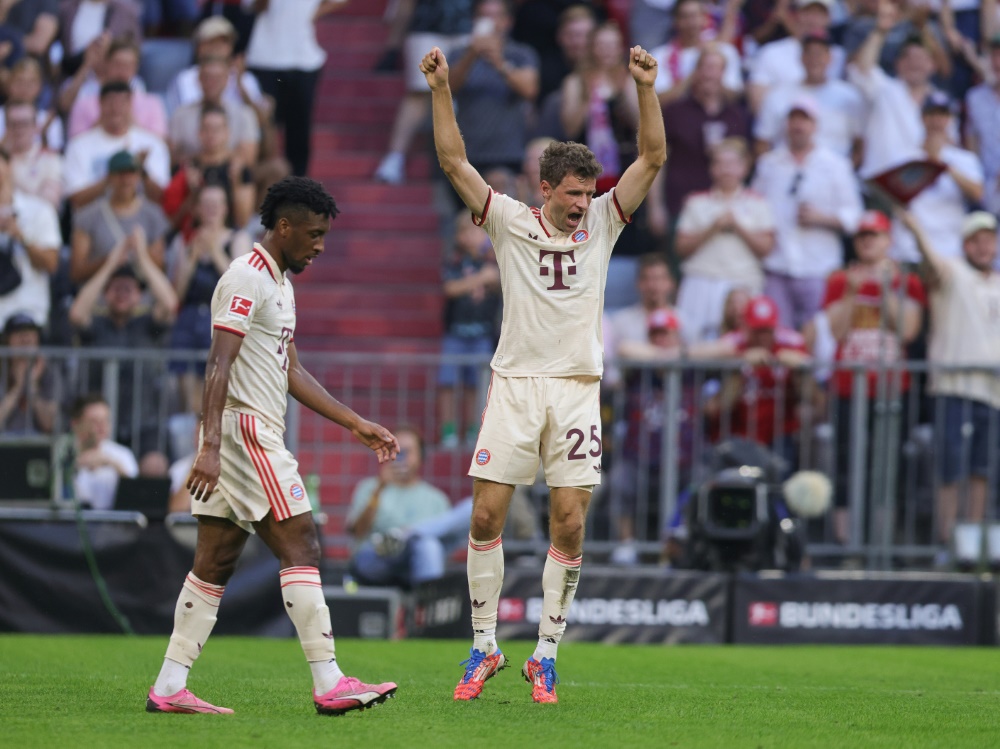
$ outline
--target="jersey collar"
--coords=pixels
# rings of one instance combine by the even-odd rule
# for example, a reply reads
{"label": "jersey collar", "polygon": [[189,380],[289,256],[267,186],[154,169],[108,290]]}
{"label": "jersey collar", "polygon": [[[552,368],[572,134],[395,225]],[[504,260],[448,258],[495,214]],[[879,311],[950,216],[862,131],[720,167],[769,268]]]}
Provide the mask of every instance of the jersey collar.
{"label": "jersey collar", "polygon": [[544,206],[538,209],[538,220],[549,237],[564,237],[569,236],[567,232],[561,230],[545,217]]}
{"label": "jersey collar", "polygon": [[283,276],[278,269],[275,262],[271,256],[259,243],[255,243],[252,252],[260,256],[273,280],[280,284]]}

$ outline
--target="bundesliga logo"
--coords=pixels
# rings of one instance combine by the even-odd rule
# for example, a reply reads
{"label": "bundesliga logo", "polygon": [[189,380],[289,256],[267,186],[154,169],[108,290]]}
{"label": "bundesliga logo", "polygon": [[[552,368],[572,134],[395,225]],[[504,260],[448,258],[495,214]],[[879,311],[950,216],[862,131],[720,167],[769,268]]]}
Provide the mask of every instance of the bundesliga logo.
{"label": "bundesliga logo", "polygon": [[490,460],[491,456],[490,452],[486,449],[481,449],[476,456],[476,463],[481,466],[487,465]]}
{"label": "bundesliga logo", "polygon": [[253,305],[253,301],[249,299],[236,295],[234,295],[231,300],[229,311],[229,315],[236,315],[244,317],[248,317]]}
{"label": "bundesliga logo", "polygon": [[293,499],[298,500],[303,499],[304,495],[304,491],[301,486],[297,484],[293,484],[290,489],[290,493]]}

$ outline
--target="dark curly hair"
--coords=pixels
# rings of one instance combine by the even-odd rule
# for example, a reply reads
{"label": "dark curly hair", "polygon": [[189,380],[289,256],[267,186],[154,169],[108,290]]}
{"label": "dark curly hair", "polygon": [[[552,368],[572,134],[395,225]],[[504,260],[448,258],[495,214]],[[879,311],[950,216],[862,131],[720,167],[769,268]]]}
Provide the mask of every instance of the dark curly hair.
{"label": "dark curly hair", "polygon": [[268,230],[274,229],[278,220],[283,217],[290,220],[307,212],[334,219],[339,212],[334,200],[321,184],[309,178],[297,176],[291,176],[280,180],[269,188],[260,209],[260,216],[263,227]]}
{"label": "dark curly hair", "polygon": [[581,179],[597,178],[603,171],[602,167],[588,147],[576,142],[556,142],[550,144],[545,150],[540,158],[540,179],[548,182],[552,187],[556,187],[567,175],[571,174]]}

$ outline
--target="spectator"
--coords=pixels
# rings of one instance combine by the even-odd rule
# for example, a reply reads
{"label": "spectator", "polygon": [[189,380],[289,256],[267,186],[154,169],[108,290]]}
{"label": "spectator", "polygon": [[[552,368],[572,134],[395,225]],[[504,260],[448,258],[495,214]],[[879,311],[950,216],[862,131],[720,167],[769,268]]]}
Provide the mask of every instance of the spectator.
{"label": "spectator", "polygon": [[111,40],[104,59],[93,75],[81,81],[79,87],[71,86],[65,89],[60,97],[63,108],[69,110],[68,135],[74,137],[97,125],[100,118],[100,95],[102,84],[112,81],[127,82],[132,90],[132,122],[161,138],[165,138],[167,134],[167,120],[164,106],[161,97],[146,92],[144,83],[139,76],[140,48],[131,38]]}
{"label": "spectator", "polygon": [[636,129],[639,117],[638,98],[627,67],[622,63],[626,56],[623,37],[617,25],[608,21],[597,28],[592,36],[589,55],[584,65],[564,80],[561,98],[561,117],[563,131],[567,139],[584,143],[590,148],[604,169],[597,181],[597,195],[604,193],[612,189],[627,166],[635,159],[636,143]]}
{"label": "spectator", "polygon": [[[227,218],[227,198],[225,190],[221,185],[207,183],[198,190],[195,208],[195,229],[188,240],[180,233],[175,239],[170,255],[177,259],[170,279],[180,305],[170,342],[171,349],[208,351],[212,340],[211,302],[214,291],[220,277],[228,268],[232,260],[251,251],[253,243],[247,233],[229,228]],[[193,368],[189,362],[173,362],[171,369],[180,374],[184,410],[197,413],[201,411],[201,399],[204,376],[204,364]]]}
{"label": "spectator", "polygon": [[861,176],[872,176],[908,160],[919,157],[924,135],[921,113],[922,104],[934,89],[931,80],[935,72],[934,58],[924,42],[919,38],[908,38],[900,48],[895,60],[896,78],[886,74],[877,64],[884,43],[885,35],[895,23],[894,5],[886,0],[881,0],[876,24],[857,54],[853,63],[848,69],[848,79],[861,90],[869,109],[867,125],[865,129],[865,156],[860,170]]}
{"label": "spectator", "polygon": [[365,479],[356,486],[347,518],[347,530],[360,543],[351,562],[351,569],[358,581],[365,584],[410,586],[440,577],[444,571],[446,549],[437,533],[409,535],[411,531],[420,531],[428,521],[444,521],[442,530],[461,548],[466,542],[472,502],[458,506],[454,522],[450,522],[452,509],[445,494],[420,478],[423,459],[423,445],[418,435],[412,430],[404,427],[395,432],[401,449],[395,461],[382,466],[377,477]]}
{"label": "spectator", "polygon": [[42,147],[37,136],[40,130],[37,121],[35,104],[28,102],[9,101],[4,108],[4,119],[6,131],[2,144],[9,154],[14,188],[24,193],[42,199],[54,207],[57,211],[61,209],[62,203],[63,160],[60,154]]}
{"label": "spectator", "polygon": [[227,101],[223,96],[229,74],[229,62],[222,58],[202,58],[199,63],[199,80],[203,94],[202,101],[181,106],[173,112],[170,120],[169,139],[173,163],[182,164],[201,150],[200,133],[203,113],[206,107],[221,108],[227,121],[228,140],[226,147],[244,164],[251,166],[256,163],[259,153],[261,134],[257,116],[252,108],[240,102]]}
{"label": "spectator", "polygon": [[[888,377],[888,392],[892,398],[909,390],[909,374],[896,371],[886,375],[884,368],[905,359],[905,348],[919,333],[922,321],[922,308],[926,303],[923,286],[915,274],[902,272],[889,255],[891,240],[889,219],[879,211],[869,211],[860,218],[854,240],[855,260],[847,269],[834,272],[829,277],[822,303],[833,336],[837,343],[836,361],[845,364],[863,364],[870,368],[867,378],[866,394],[855,394],[859,397],[876,398],[878,377]],[[841,543],[848,542],[848,475],[852,445],[857,427],[852,421],[853,372],[847,370],[835,371],[832,384],[836,397],[834,418],[836,425],[836,478],[834,528],[836,540]],[[872,416],[876,410],[869,404],[866,427],[871,441],[877,420]],[[854,470],[870,475],[866,466],[852,466]],[[906,434],[905,421],[907,409],[902,408],[904,425],[899,434]]]}
{"label": "spectator", "polygon": [[776,235],[775,250],[764,260],[765,276],[765,293],[778,306],[781,326],[798,330],[818,312],[827,276],[843,265],[842,232],[853,233],[862,211],[861,201],[851,165],[847,158],[815,144],[818,108],[813,99],[803,98],[792,103],[786,118],[786,144],[766,154],[759,160],[753,186],[770,204],[775,220]]}
{"label": "spectator", "polygon": [[632,45],[639,45],[645,49],[650,50],[654,49],[668,38],[672,30],[673,16],[672,9],[675,5],[675,0],[634,0],[631,4],[629,24],[629,36]]}
{"label": "spectator", "polygon": [[[722,85],[728,94],[739,94],[743,92],[742,62],[736,49],[730,44],[718,41],[709,43],[706,39],[709,19],[702,0],[678,0],[673,7],[673,40],[652,50],[652,55],[657,59],[659,69],[656,82],[656,90],[663,106],[683,97],[689,90],[689,79],[703,50],[710,46],[725,58],[725,70]],[[729,3],[728,8],[738,8],[737,3]]]}
{"label": "spectator", "polygon": [[[908,209],[923,226],[931,246],[942,256],[958,258],[962,256],[962,226],[969,206],[981,203],[984,195],[984,178],[982,165],[977,155],[950,143],[951,134],[954,130],[953,105],[948,96],[942,92],[932,92],[923,105],[923,129],[925,134],[922,151],[925,159],[945,165],[947,170],[909,202]],[[894,233],[893,258],[906,262],[919,262],[920,257],[913,235],[902,226],[897,226]]]}
{"label": "spectator", "polygon": [[532,49],[509,39],[511,19],[506,3],[501,0],[479,0],[475,12],[475,22],[479,33],[474,33],[467,47],[455,51],[450,66],[451,88],[455,95],[458,124],[465,136],[466,151],[470,162],[490,183],[501,177],[507,179],[519,173],[526,144],[526,117],[530,103],[537,97],[539,84],[537,56]]}
{"label": "spectator", "polygon": [[725,299],[730,289],[736,286],[748,287],[755,295],[763,292],[764,278],[761,262],[774,248],[774,220],[768,201],[744,187],[750,166],[749,152],[743,139],[727,139],[712,149],[711,170],[713,185],[709,192],[692,194],[685,204],[678,223],[675,250],[682,263],[683,276],[678,295],[678,308],[687,329],[689,342],[712,340],[719,337]]}
{"label": "spectator", "polygon": [[58,35],[58,0],[8,0],[0,6],[0,22],[8,24],[18,30],[22,35],[22,43],[26,54],[39,59],[48,59],[50,47]]}
{"label": "spectator", "polygon": [[[997,251],[997,220],[990,214],[981,211],[969,214],[962,227],[963,253],[961,257],[947,257],[936,251],[923,227],[911,212],[902,212],[901,218],[914,234],[926,268],[931,307],[929,358],[933,365],[993,366],[993,371],[932,372],[931,391],[938,399],[943,416],[936,439],[936,452],[938,457],[937,532],[941,543],[950,544],[955,523],[960,516],[964,522],[979,523],[984,521],[988,491],[987,480],[990,467],[997,455],[992,451],[1000,413],[1000,382],[995,371],[1000,365],[1000,275],[994,269]],[[964,502],[960,503],[960,487],[965,490]]]}
{"label": "spectator", "polygon": [[985,185],[984,207],[994,214],[1000,213],[1000,131],[995,124],[1000,121],[1000,35],[991,38],[989,44],[989,67],[991,79],[969,90],[965,98],[966,112],[965,141],[968,148],[979,156],[985,172]]}
{"label": "spectator", "polygon": [[[128,350],[155,348],[160,345],[172,323],[177,304],[177,297],[169,281],[151,257],[142,228],[137,226],[125,240],[116,244],[99,269],[81,288],[69,311],[69,319],[81,344],[89,347]],[[157,448],[159,443],[159,418],[162,372],[155,362],[127,362],[119,365],[116,439],[132,446],[140,455]],[[143,297],[138,273],[146,280],[153,298],[152,312],[145,311],[141,306]],[[90,382],[102,380],[101,362],[95,362],[90,371]],[[107,309],[102,315],[95,311],[101,294]],[[126,263],[130,255],[135,259],[136,269]]]}
{"label": "spectator", "polygon": [[163,207],[173,226],[180,229],[187,239],[193,229],[193,208],[200,188],[205,185],[218,185],[225,191],[227,206],[226,217],[227,225],[237,228],[245,227],[251,219],[256,192],[252,172],[230,148],[229,126],[225,110],[216,105],[208,104],[201,107],[199,132],[199,151],[185,162],[173,177],[163,195]]}
{"label": "spectator", "polygon": [[109,185],[108,194],[95,200],[74,215],[71,241],[70,276],[74,283],[83,284],[94,276],[117,246],[127,244],[136,229],[141,230],[148,252],[157,268],[165,267],[164,240],[168,225],[161,208],[138,192],[140,165],[134,155],[126,151],[119,151],[109,159],[107,181]]}
{"label": "spectator", "polygon": [[541,207],[545,201],[541,190],[540,159],[546,148],[555,140],[550,137],[538,137],[529,141],[525,149],[520,175],[516,179],[516,198],[528,206]]}
{"label": "spectator", "polygon": [[257,16],[247,50],[246,63],[260,82],[262,88],[276,103],[275,114],[284,126],[285,154],[294,175],[306,175],[310,158],[313,106],[319,76],[327,56],[316,40],[315,23],[323,15],[344,8],[344,3],[337,0],[255,0],[253,7]]}
{"label": "spectator", "polygon": [[[48,435],[53,433],[57,411],[56,385],[51,369],[47,365],[44,357],[21,354],[2,361],[4,377],[0,387],[0,432],[5,436]],[[41,342],[41,329],[30,314],[18,313],[8,318],[3,330],[3,342],[6,347],[14,349],[38,349]]]}
{"label": "spectator", "polygon": [[721,337],[742,330],[744,322],[744,313],[753,295],[748,288],[741,286],[733,287],[727,294],[723,304],[722,320],[719,331]]}
{"label": "spectator", "polygon": [[59,7],[60,40],[63,48],[63,70],[66,75],[73,75],[84,61],[85,54],[92,43],[105,35],[105,39],[129,37],[141,46],[142,36],[138,5],[130,0],[63,0]]}
{"label": "spectator", "polygon": [[802,65],[806,75],[800,83],[780,84],[770,88],[762,103],[754,130],[756,154],[761,154],[782,143],[785,135],[784,118],[792,101],[805,96],[812,97],[817,103],[820,113],[816,138],[817,144],[851,159],[856,153],[855,164],[860,162],[865,112],[864,100],[856,87],[841,80],[830,78],[828,74],[831,57],[831,42],[828,36],[807,36],[802,39]]}
{"label": "spectator", "polygon": [[241,57],[245,52],[253,28],[255,17],[252,11],[252,5],[244,0],[208,0],[202,3],[201,22],[194,32],[196,36],[203,23],[213,18],[220,18],[230,23],[234,33],[233,38],[230,42],[230,50]]}
{"label": "spectator", "polygon": [[848,21],[844,30],[843,40],[846,53],[852,60],[858,55],[875,28],[881,28],[883,32],[883,42],[875,61],[887,75],[891,75],[902,51],[912,40],[920,40],[920,44],[929,51],[939,75],[944,81],[951,76],[952,62],[947,50],[945,37],[941,29],[931,18],[932,8],[930,3],[916,2],[905,0],[878,0],[870,3],[871,12],[854,14]]}
{"label": "spectator", "polygon": [[[237,31],[227,18],[219,16],[209,16],[199,23],[193,35],[195,64],[180,72],[169,87],[165,97],[168,111],[172,113],[182,106],[197,103],[203,99],[203,93],[199,79],[199,62],[203,59],[221,59],[234,62],[234,51],[237,41]],[[264,97],[256,77],[251,73],[233,63],[221,99],[233,104],[263,105]]]}
{"label": "spectator", "polygon": [[192,449],[183,456],[172,463],[168,469],[168,474],[171,480],[170,495],[168,506],[168,513],[186,513],[190,514],[192,505],[192,497],[186,485],[199,447],[201,436],[202,421],[200,416],[194,420],[194,433],[191,442]]}
{"label": "spectator", "polygon": [[79,209],[102,196],[109,186],[108,164],[112,156],[122,151],[128,151],[137,158],[144,195],[153,202],[159,202],[170,177],[169,153],[163,139],[133,124],[131,105],[132,93],[127,82],[113,81],[102,85],[100,97],[100,118],[97,126],[70,139],[66,151],[64,190],[74,209]]}
{"label": "spectator", "polygon": [[27,313],[40,328],[44,328],[48,320],[50,309],[49,276],[57,270],[61,240],[57,213],[50,204],[39,198],[26,194],[15,187],[9,157],[0,149],[0,326],[15,313]]}
{"label": "spectator", "polygon": [[[523,3],[518,6],[512,37],[516,40],[530,45],[538,55],[540,72],[539,99],[543,99],[561,88],[562,81],[585,61],[588,53],[590,38],[597,24],[594,10],[587,4],[582,3],[558,2],[554,3]],[[550,20],[556,12],[555,25],[540,23],[538,16],[543,14]]]}
{"label": "spectator", "polygon": [[[63,149],[65,139],[62,122],[52,111],[43,106],[44,75],[41,65],[35,58],[25,57],[11,69],[6,88],[7,94],[5,104],[0,110],[5,113],[6,107],[15,102],[34,104],[37,129],[35,137],[38,144],[56,151]],[[0,139],[5,136],[5,117],[0,116]]]}
{"label": "spectator", "polygon": [[77,398],[71,410],[71,432],[57,449],[57,463],[64,472],[64,491],[82,505],[99,510],[112,510],[119,477],[134,477],[138,475],[138,465],[132,451],[111,439],[111,417],[109,405],[103,397],[96,393]]}
{"label": "spectator", "polygon": [[388,151],[381,161],[375,173],[375,179],[390,184],[401,184],[405,178],[405,156],[413,138],[430,113],[431,101],[430,92],[424,76],[419,69],[421,59],[431,47],[437,46],[451,59],[453,50],[466,44],[472,27],[472,0],[426,0],[421,2],[401,3],[397,5],[397,13],[406,8],[412,15],[398,15],[396,19],[397,29],[407,28],[403,53],[403,65],[406,93],[397,110],[391,132]]}
{"label": "spectator", "polygon": [[[444,266],[445,330],[442,346],[442,355],[482,355],[487,361],[494,351],[497,334],[496,324],[501,302],[499,290],[500,274],[485,230],[470,222],[467,211],[462,211],[456,220],[455,253]],[[449,448],[459,447],[459,428],[466,428],[466,441],[474,442],[480,426],[475,414],[480,367],[469,365],[442,364],[438,376],[438,398],[441,429],[441,446]]]}
{"label": "spectator", "polygon": [[[794,0],[795,9],[793,35],[768,43],[761,47],[751,62],[748,97],[751,110],[757,112],[769,90],[777,85],[801,83],[806,76],[802,64],[802,49],[801,40],[809,36],[829,36],[833,0]],[[828,76],[831,80],[840,78],[844,67],[844,50],[838,46],[832,46]]]}
{"label": "spectator", "polygon": [[162,452],[154,450],[142,455],[139,461],[139,476],[149,478],[169,478],[169,462],[167,456]]}
{"label": "spectator", "polygon": [[690,90],[688,95],[665,107],[663,112],[670,163],[669,168],[661,170],[654,181],[648,202],[650,229],[660,236],[667,236],[669,222],[679,217],[684,201],[689,194],[706,190],[711,186],[709,154],[712,148],[725,139],[733,137],[746,138],[749,134],[749,122],[744,108],[728,99],[722,84],[726,64],[725,57],[709,46],[700,56],[690,79]]}

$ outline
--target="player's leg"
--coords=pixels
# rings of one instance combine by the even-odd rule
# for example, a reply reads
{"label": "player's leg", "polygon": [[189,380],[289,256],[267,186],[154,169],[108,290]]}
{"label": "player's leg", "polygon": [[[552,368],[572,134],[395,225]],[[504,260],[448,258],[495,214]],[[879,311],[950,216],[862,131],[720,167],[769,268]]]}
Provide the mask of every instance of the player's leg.
{"label": "player's leg", "polygon": [[319,573],[320,549],[317,531],[311,514],[306,511],[278,521],[272,512],[254,524],[258,534],[279,560],[281,587],[285,608],[295,627],[314,679],[314,701],[317,711],[323,714],[341,714],[350,710],[366,708],[385,701],[396,692],[396,683],[368,684],[344,675],[336,660],[333,631]]}
{"label": "player's leg", "polygon": [[230,709],[217,707],[198,699],[186,689],[188,672],[199,655],[216,622],[216,615],[225,587],[235,568],[236,562],[245,544],[248,532],[223,517],[198,516],[198,534],[194,565],[185,580],[175,608],[174,627],[160,673],[148,696],[146,710],[151,712],[214,713],[232,713]]}

